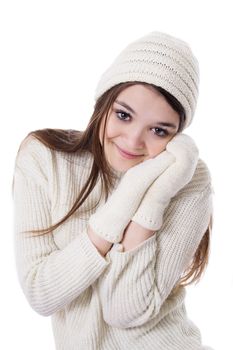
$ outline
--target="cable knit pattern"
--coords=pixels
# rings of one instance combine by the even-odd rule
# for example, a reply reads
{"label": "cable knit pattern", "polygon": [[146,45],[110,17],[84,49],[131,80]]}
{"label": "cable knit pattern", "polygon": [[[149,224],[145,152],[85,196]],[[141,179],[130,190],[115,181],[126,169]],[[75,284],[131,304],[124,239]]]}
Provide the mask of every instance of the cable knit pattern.
{"label": "cable knit pattern", "polygon": [[[14,225],[15,261],[20,285],[30,305],[38,314],[51,317],[56,350],[126,350],[130,349],[177,350],[194,350],[209,349],[202,344],[200,329],[187,317],[185,302],[186,288],[182,288],[173,294],[173,287],[188,265],[208,225],[213,208],[211,179],[206,165],[200,158],[193,178],[171,201],[165,212],[163,225],[157,233],[130,251],[120,252],[121,244],[115,243],[104,259],[100,254],[87,235],[89,216],[96,210],[94,206],[100,199],[99,206],[104,200],[101,190],[101,183],[99,179],[92,193],[78,211],[62,225],[51,233],[36,237],[26,235],[22,231],[47,227],[61,219],[69,210],[89,175],[93,158],[89,151],[78,154],[67,154],[49,149],[36,139],[30,138],[23,146],[15,161],[13,194],[14,210]],[[123,174],[116,172],[117,176],[116,185]],[[87,208],[91,208],[90,212],[84,213]]]}

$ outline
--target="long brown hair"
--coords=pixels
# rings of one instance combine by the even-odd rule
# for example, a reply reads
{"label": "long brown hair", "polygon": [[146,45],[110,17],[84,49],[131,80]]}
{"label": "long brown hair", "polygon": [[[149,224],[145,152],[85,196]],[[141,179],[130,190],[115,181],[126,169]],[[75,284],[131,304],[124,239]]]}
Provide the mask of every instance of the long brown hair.
{"label": "long brown hair", "polygon": [[[84,131],[57,129],[41,129],[30,132],[20,144],[19,151],[25,141],[30,137],[34,137],[39,140],[45,145],[51,149],[68,153],[78,153],[85,150],[91,152],[93,156],[93,161],[90,175],[82,189],[78,197],[75,201],[72,207],[68,212],[61,220],[47,228],[29,231],[35,235],[42,235],[53,231],[66,221],[80,207],[90,194],[95,186],[95,185],[100,174],[102,188],[106,201],[114,182],[114,175],[106,160],[104,152],[104,138],[107,118],[110,111],[115,100],[121,91],[128,87],[138,83],[148,85],[147,83],[139,82],[134,82],[129,82],[121,83],[113,87],[100,96],[95,105],[94,110],[86,129]],[[208,227],[197,249],[190,265],[186,271],[186,275],[179,279],[174,290],[200,280],[201,276],[208,264],[210,243],[210,234],[212,230],[212,216],[211,218]],[[151,86],[162,94],[175,111],[179,114],[180,118],[179,128],[177,132],[183,131],[185,120],[185,112],[182,106],[177,99],[165,90],[160,87],[149,84]],[[99,139],[99,133],[102,120],[104,120],[104,126],[102,140],[102,146]]]}

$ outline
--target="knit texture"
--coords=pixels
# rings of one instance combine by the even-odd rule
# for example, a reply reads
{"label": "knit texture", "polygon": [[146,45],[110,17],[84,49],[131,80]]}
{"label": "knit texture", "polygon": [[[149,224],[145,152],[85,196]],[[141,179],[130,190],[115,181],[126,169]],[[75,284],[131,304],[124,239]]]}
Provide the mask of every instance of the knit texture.
{"label": "knit texture", "polygon": [[125,47],[101,76],[96,88],[95,95],[95,101],[106,91],[117,84],[129,81],[135,81],[144,82],[162,87],[175,97],[185,109],[186,119],[184,127],[189,126],[192,121],[196,108],[199,86],[199,65],[198,61],[190,47],[185,41],[163,32],[154,31],[132,42]]}
{"label": "knit texture", "polygon": [[93,231],[110,242],[117,243],[121,241],[125,229],[137,210],[138,207],[147,190],[155,179],[160,175],[175,161],[175,157],[169,152],[166,151],[161,153],[155,158],[144,161],[128,170],[121,180],[117,187],[104,205],[98,208],[98,209],[89,219],[89,224]]}
{"label": "knit texture", "polygon": [[[164,214],[164,224],[157,233],[130,251],[121,252],[121,243],[115,243],[105,257],[102,257],[87,235],[89,217],[96,209],[95,204],[101,205],[104,200],[101,190],[100,178],[91,194],[76,213],[57,229],[51,233],[36,237],[30,237],[21,232],[26,230],[44,228],[61,219],[71,207],[90,173],[93,157],[90,153],[85,151],[80,154],[67,154],[49,149],[38,140],[31,138],[22,148],[15,161],[13,194],[14,212],[14,234],[15,262],[20,285],[31,307],[41,316],[51,316],[52,328],[57,350],[126,350],[130,349],[177,350],[195,350],[204,349],[199,328],[188,318],[185,303],[186,288],[182,287],[177,293],[173,293],[173,287],[188,265],[199,244],[208,225],[212,209],[212,189],[209,171],[205,163],[200,158],[193,179],[173,198]],[[114,185],[116,187],[122,175],[116,172],[118,176]],[[84,212],[91,207],[90,213]]]}

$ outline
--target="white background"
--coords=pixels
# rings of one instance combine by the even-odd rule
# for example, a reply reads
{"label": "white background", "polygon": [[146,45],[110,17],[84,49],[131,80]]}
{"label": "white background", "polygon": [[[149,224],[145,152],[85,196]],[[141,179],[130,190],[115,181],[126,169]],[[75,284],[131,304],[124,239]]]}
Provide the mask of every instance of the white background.
{"label": "white background", "polygon": [[14,263],[11,185],[12,181],[14,161],[19,144],[29,131],[41,128],[63,128],[84,130],[93,111],[95,87],[101,75],[119,52],[131,41],[154,30],[159,30],[167,32],[189,42],[200,63],[201,79],[199,101],[193,123],[186,130],[195,140],[199,148],[201,158],[205,160],[211,172],[215,191],[214,206],[214,228],[212,234],[210,261],[205,274],[199,284],[188,288],[188,294],[186,303],[189,316],[200,328],[204,344],[211,346],[216,350],[233,350],[232,299],[233,295],[232,212],[233,147],[232,84],[233,80],[232,13],[230,1],[135,1],[63,1],[42,0],[38,1],[16,1],[9,0],[0,2],[0,62],[1,168],[1,252],[0,256],[1,280],[1,326],[0,349],[54,349],[50,318],[41,316],[31,309],[18,284]]}

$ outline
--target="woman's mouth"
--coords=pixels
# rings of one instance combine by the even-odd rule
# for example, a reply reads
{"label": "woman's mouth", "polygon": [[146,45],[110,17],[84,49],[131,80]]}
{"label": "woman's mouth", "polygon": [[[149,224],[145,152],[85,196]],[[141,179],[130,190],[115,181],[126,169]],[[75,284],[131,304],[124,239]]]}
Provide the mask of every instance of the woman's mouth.
{"label": "woman's mouth", "polygon": [[140,154],[139,155],[135,154],[133,154],[129,153],[122,149],[118,146],[116,144],[116,147],[118,150],[121,156],[127,159],[134,159],[140,157],[144,156]]}

